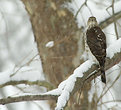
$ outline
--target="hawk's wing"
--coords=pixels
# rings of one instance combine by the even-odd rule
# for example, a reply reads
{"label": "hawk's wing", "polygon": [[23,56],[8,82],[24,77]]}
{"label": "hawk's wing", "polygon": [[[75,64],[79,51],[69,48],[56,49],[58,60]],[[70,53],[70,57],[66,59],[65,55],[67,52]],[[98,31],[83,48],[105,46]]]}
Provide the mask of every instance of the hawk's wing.
{"label": "hawk's wing", "polygon": [[86,34],[87,38],[87,43],[92,53],[96,58],[99,62],[100,65],[104,65],[105,61],[106,53],[106,39],[105,35],[101,29],[102,28],[95,26],[97,27],[93,27],[87,30]]}

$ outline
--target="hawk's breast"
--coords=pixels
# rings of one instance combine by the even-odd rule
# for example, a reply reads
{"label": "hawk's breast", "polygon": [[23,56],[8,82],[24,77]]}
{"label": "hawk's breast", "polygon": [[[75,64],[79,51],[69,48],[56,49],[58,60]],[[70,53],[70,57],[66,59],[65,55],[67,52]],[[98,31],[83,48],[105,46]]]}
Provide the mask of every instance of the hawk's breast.
{"label": "hawk's breast", "polygon": [[105,35],[101,29],[100,27],[96,26],[97,27],[93,27],[87,30],[86,35],[87,39],[87,43],[90,49],[90,50],[95,57],[96,57],[99,62],[101,62],[101,60],[105,59],[106,55],[106,39]]}

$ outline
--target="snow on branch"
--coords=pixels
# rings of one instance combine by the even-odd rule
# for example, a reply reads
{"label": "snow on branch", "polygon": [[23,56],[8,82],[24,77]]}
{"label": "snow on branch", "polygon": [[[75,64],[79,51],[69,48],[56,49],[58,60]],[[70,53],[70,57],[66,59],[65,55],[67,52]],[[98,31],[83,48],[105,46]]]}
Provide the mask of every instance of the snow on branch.
{"label": "snow on branch", "polygon": [[87,71],[92,65],[94,63],[89,60],[85,62],[84,63],[74,70],[73,74],[66,80],[59,84],[61,85],[58,86],[58,90],[59,89],[62,91],[60,96],[58,98],[57,105],[55,109],[56,110],[61,110],[64,106],[65,108],[65,106],[69,99],[70,95],[72,92],[74,88],[75,84],[75,83],[77,80],[77,78],[82,78],[83,77],[83,73]]}
{"label": "snow on branch", "polygon": [[11,85],[15,86],[14,85],[24,84],[29,85],[36,85],[45,87],[49,89],[50,90],[54,88],[53,85],[48,82],[44,80],[40,80],[40,72],[34,68],[32,67],[22,67],[18,72],[18,69],[15,75],[11,74],[13,73],[13,69],[5,71],[6,72],[0,72],[0,88]]}
{"label": "snow on branch", "polygon": [[[15,102],[26,101],[31,101],[32,99],[35,100],[46,100],[49,99],[47,100],[51,99],[49,98],[56,99],[57,96],[59,96],[58,98],[56,110],[59,110],[64,107],[69,99],[70,95],[70,92],[71,94],[75,86],[75,82],[77,81],[77,78],[79,78],[83,77],[83,73],[89,70],[93,64],[94,63],[89,60],[85,62],[84,63],[74,70],[73,74],[66,80],[60,83],[58,87],[58,88],[48,92],[44,93],[45,94],[33,95],[32,94],[26,95],[26,94],[21,96],[15,97],[9,97],[4,99],[0,99],[0,104],[6,104]],[[37,97],[38,96],[40,97]]]}
{"label": "snow on branch", "polygon": [[[77,82],[77,78],[81,78],[80,87],[82,87],[81,83],[82,85],[83,83],[83,78],[85,79],[84,81],[89,78],[87,77],[90,76],[88,77],[92,76],[91,72],[88,72],[88,75],[84,74],[88,71],[89,71],[93,64],[94,66],[95,64],[89,60],[85,62],[84,63],[74,70],[74,72],[68,79],[64,81],[64,84],[62,84],[62,87],[59,85],[61,88],[62,89],[62,93],[61,94],[58,98],[57,105],[55,109],[56,110],[60,110],[64,108],[66,104],[69,99],[69,97],[71,93],[74,89],[75,83]],[[114,43],[115,44],[110,45],[107,49],[107,59],[110,59],[116,56],[113,55],[117,54],[121,54],[121,44],[120,46],[121,42],[121,38]],[[91,70],[95,73],[99,73],[98,72],[100,73],[98,70],[98,68],[95,68],[95,70]],[[118,62],[115,62],[115,63],[118,63],[120,61],[121,61],[121,60],[121,58],[119,58]],[[119,57],[121,56],[117,56]],[[116,59],[114,60],[116,61]],[[114,62],[112,62],[113,64]],[[97,71],[95,71],[96,69]]]}
{"label": "snow on branch", "polygon": [[[39,100],[48,100],[52,99],[56,100],[57,98],[57,105],[55,109],[55,110],[59,110],[63,109],[66,105],[71,95],[72,95],[77,91],[85,84],[89,82],[101,74],[98,70],[99,70],[98,65],[97,65],[93,62],[90,59],[82,64],[77,68],[74,70],[73,74],[64,81],[59,84],[58,88],[55,89],[51,91],[49,91],[43,94],[34,95],[32,94],[26,95],[26,94],[21,96],[11,97],[6,98],[2,99],[0,99],[0,104],[6,104],[16,102],[26,101]],[[106,60],[105,69],[106,70],[110,68],[116,64],[118,64],[121,60],[121,38],[114,43],[115,44],[110,45],[107,49],[107,56]]]}

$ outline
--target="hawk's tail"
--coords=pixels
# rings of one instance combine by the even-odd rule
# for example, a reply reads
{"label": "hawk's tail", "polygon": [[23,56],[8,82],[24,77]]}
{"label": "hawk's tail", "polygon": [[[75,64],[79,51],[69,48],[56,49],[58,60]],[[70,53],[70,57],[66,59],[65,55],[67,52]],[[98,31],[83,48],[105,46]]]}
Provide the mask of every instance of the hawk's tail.
{"label": "hawk's tail", "polygon": [[101,74],[102,72],[101,77],[102,82],[106,84],[106,78],[104,69],[101,69]]}

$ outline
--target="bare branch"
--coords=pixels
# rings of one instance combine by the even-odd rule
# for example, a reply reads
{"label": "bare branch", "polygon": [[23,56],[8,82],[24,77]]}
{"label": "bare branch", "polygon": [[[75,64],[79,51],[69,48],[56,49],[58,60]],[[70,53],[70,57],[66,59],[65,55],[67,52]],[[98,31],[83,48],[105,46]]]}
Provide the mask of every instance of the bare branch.
{"label": "bare branch", "polygon": [[121,11],[120,11],[116,13],[105,20],[101,22],[100,21],[100,26],[102,29],[107,27],[108,26],[112,23],[114,22],[114,18],[115,16],[115,21],[121,18]]}
{"label": "bare branch", "polygon": [[10,85],[14,85],[12,86],[20,84],[32,85],[36,85],[45,87],[50,90],[54,88],[53,85],[46,81],[31,81],[25,80],[17,81],[13,80],[15,81],[10,81],[0,85],[0,88]]}
{"label": "bare branch", "polygon": [[57,96],[53,95],[25,95],[25,96],[11,97],[6,98],[2,99],[0,99],[0,104],[4,105],[5,104],[13,103],[18,102],[27,101],[40,100],[52,100],[52,99],[56,100],[57,98]]}
{"label": "bare branch", "polygon": [[115,18],[114,14],[115,16],[114,5],[115,0],[112,0],[112,11],[114,23],[115,35],[116,33],[117,40],[119,38],[118,34],[116,21],[118,20],[115,20]]}

